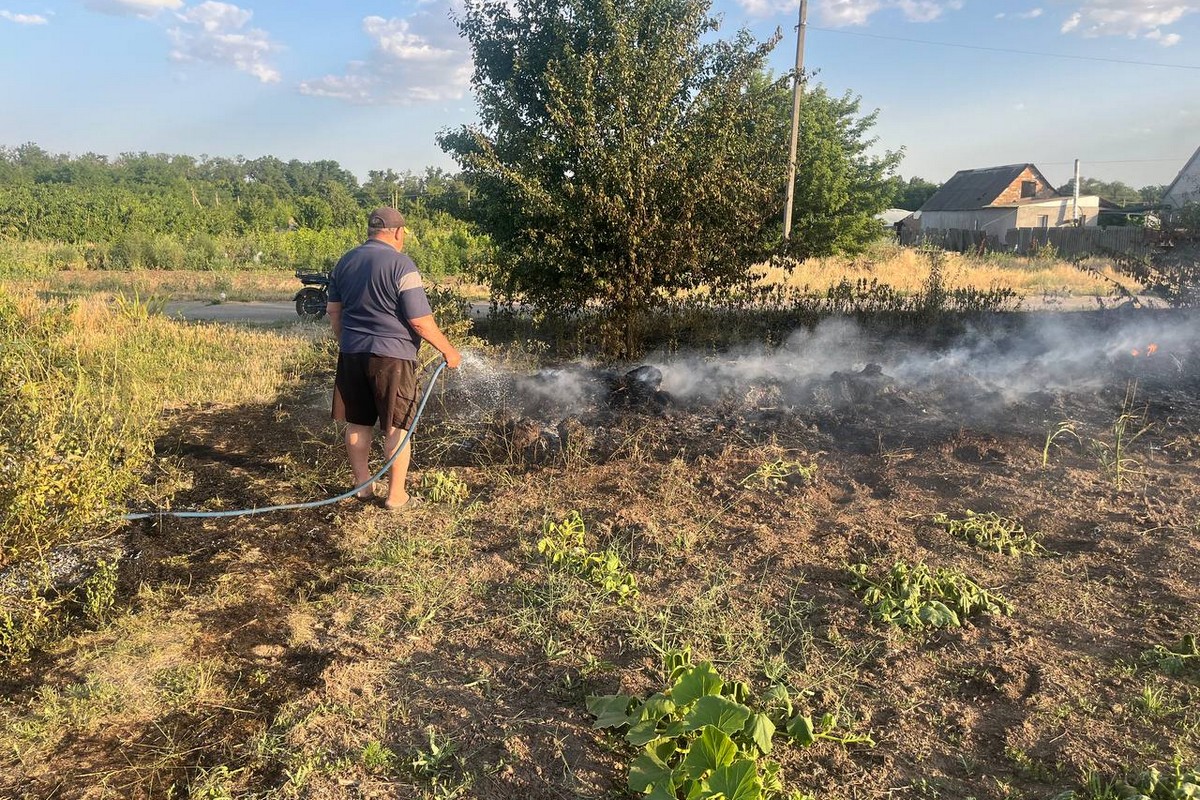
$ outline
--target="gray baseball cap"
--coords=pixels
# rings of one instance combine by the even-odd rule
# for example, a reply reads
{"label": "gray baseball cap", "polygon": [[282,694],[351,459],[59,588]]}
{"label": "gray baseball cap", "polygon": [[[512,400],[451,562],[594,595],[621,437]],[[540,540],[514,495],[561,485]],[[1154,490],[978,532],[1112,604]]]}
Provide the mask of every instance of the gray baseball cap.
{"label": "gray baseball cap", "polygon": [[370,212],[368,223],[368,227],[370,231],[378,231],[386,229],[394,229],[404,227],[406,223],[403,215],[398,211],[389,207],[380,207]]}

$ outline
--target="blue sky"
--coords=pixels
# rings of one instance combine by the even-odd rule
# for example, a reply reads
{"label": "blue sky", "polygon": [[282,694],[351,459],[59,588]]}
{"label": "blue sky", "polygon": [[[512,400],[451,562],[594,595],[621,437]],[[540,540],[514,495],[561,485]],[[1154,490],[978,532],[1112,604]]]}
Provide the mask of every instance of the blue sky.
{"label": "blue sky", "polygon": [[[450,21],[448,0],[373,2],[158,0],[0,0],[0,145],[33,141],[54,152],[115,154],[130,151],[336,160],[362,177],[371,168],[421,171],[426,166],[454,167],[433,141],[437,130],[473,120],[469,53]],[[831,91],[861,94],[865,109],[879,108],[879,147],[906,151],[900,174],[942,181],[959,169],[1032,161],[1057,183],[1069,177],[1071,159],[1082,158],[1084,175],[1140,185],[1169,182],[1200,141],[1200,0],[810,0],[806,63]],[[727,34],[744,25],[764,39],[778,26],[785,34],[772,59],[777,72],[790,68],[799,0],[715,0]],[[1013,50],[1071,56],[1075,59],[1005,52]]]}

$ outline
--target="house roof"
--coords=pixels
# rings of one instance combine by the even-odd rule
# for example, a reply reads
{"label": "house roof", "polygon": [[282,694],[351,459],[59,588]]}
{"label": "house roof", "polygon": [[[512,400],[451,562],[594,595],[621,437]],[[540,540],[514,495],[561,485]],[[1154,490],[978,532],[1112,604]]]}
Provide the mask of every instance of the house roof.
{"label": "house roof", "polygon": [[1049,182],[1033,164],[1026,163],[960,171],[948,180],[921,208],[921,212],[976,210],[990,206],[1004,190],[1008,188],[1026,169],[1030,169],[1049,187]]}
{"label": "house roof", "polygon": [[886,224],[891,225],[903,220],[912,215],[913,212],[905,209],[890,208],[885,211],[875,215],[874,218]]}
{"label": "house roof", "polygon": [[1176,177],[1163,193],[1163,200],[1169,198],[1184,178],[1191,170],[1192,166],[1200,159],[1200,147],[1196,151],[1193,155],[1185,164]]}

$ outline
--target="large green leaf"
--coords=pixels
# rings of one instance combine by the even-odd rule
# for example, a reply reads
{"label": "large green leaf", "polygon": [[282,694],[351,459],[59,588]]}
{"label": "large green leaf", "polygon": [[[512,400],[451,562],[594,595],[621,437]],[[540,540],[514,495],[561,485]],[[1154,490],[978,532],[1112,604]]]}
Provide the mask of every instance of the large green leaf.
{"label": "large green leaf", "polygon": [[754,744],[762,754],[769,754],[772,748],[772,738],[777,728],[766,714],[756,713],[749,717],[744,728],[746,735]]}
{"label": "large green leaf", "polygon": [[677,796],[673,785],[669,782],[663,782],[654,785],[650,792],[646,796],[645,800],[677,800]]}
{"label": "large green leaf", "polygon": [[740,759],[727,766],[716,768],[706,782],[706,787],[712,797],[720,796],[728,800],[760,800],[762,785],[754,762],[747,759]]}
{"label": "large green leaf", "polygon": [[815,731],[811,717],[803,715],[798,715],[789,722],[786,729],[788,734],[799,744],[805,746],[812,745],[815,741]]}
{"label": "large green leaf", "polygon": [[958,615],[944,604],[938,601],[929,601],[920,607],[918,614],[920,621],[926,625],[934,627],[959,627],[961,623]]}
{"label": "large green leaf", "polygon": [[719,767],[726,766],[732,763],[737,754],[737,748],[728,735],[716,728],[711,726],[703,729],[700,735],[692,744],[681,766],[682,773],[689,778],[700,779]]}
{"label": "large green leaf", "polygon": [[660,737],[657,731],[658,720],[652,719],[646,719],[631,726],[625,735],[626,741],[632,745],[640,747],[645,745]]}
{"label": "large green leaf", "polygon": [[646,793],[654,787],[664,784],[669,791],[672,787],[672,769],[651,753],[644,752],[631,762],[629,771],[628,784],[631,790],[638,793]]}
{"label": "large green leaf", "polygon": [[630,706],[634,699],[633,697],[622,695],[612,696],[591,696],[586,699],[587,710],[597,718],[593,727],[597,729],[608,728],[618,728],[628,723],[628,714]]}
{"label": "large green leaf", "polygon": [[751,712],[747,707],[720,696],[708,695],[700,698],[685,718],[686,731],[691,732],[710,725],[732,735],[742,730]]}
{"label": "large green leaf", "polygon": [[682,673],[670,691],[671,697],[678,709],[688,705],[702,697],[719,694],[723,685],[723,681],[715,670],[710,662],[703,662]]}
{"label": "large green leaf", "polygon": [[676,708],[675,702],[664,694],[660,693],[656,693],[646,700],[645,704],[640,709],[642,719],[651,719],[658,720],[674,712]]}

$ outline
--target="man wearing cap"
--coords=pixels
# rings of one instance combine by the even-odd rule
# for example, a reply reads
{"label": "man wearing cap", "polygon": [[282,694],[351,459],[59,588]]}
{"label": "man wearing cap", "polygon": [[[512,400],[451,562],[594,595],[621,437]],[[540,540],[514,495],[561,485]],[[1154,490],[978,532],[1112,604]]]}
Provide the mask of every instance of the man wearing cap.
{"label": "man wearing cap", "polygon": [[[443,354],[449,368],[457,368],[462,357],[437,326],[416,265],[403,251],[406,221],[399,211],[386,207],[373,210],[368,217],[368,241],[342,256],[330,276],[327,312],[339,345],[332,418],[346,422],[345,444],[356,487],[371,478],[368,461],[376,420],[384,434],[386,456],[391,455],[414,422],[418,400],[416,377],[418,348],[423,339]],[[412,450],[408,444],[392,465],[384,508],[400,509],[411,502],[405,483]],[[373,494],[369,487],[358,494],[360,499],[369,500]]]}

